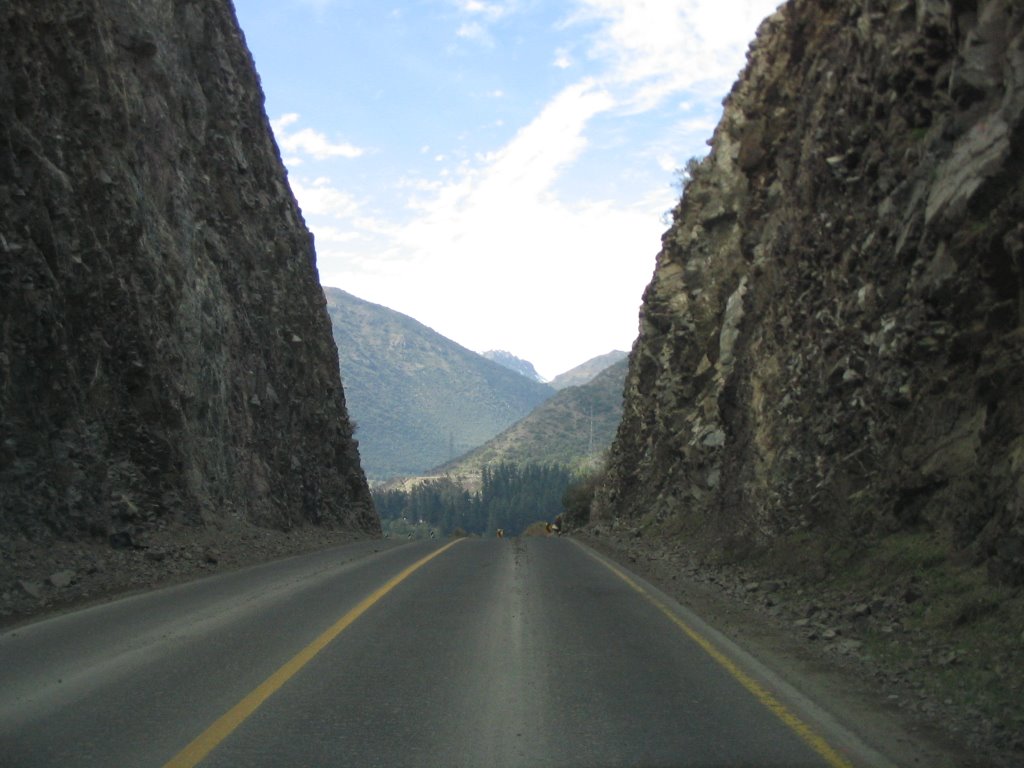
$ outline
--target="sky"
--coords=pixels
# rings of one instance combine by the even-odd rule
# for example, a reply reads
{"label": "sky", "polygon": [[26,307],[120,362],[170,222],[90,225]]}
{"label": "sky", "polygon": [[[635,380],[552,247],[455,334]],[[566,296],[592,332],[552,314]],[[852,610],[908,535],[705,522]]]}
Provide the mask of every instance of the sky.
{"label": "sky", "polygon": [[502,349],[530,361],[546,379],[613,349],[628,350],[637,336],[639,309],[679,188],[678,172],[690,157],[703,156],[728,92],[745,63],[745,55],[759,23],[778,6],[774,0],[235,0],[236,11],[263,85],[267,111],[298,203],[315,238],[320,282],[408,315],[473,351]]}

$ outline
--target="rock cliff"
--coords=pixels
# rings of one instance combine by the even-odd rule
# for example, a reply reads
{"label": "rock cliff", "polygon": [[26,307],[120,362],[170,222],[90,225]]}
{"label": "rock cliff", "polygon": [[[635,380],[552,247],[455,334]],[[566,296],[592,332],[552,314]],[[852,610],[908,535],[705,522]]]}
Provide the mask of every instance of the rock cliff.
{"label": "rock cliff", "polygon": [[1024,8],[1008,0],[907,0],[884,4],[872,1],[792,0],[763,23],[702,163],[694,162],[645,296],[627,384],[625,410],[594,517],[652,527],[729,560],[786,547],[794,567],[807,566],[799,551],[816,540],[826,559],[908,532],[927,531],[947,542],[946,556],[985,567],[992,584],[1024,585]]}
{"label": "rock cliff", "polygon": [[263,93],[229,0],[11,0],[0,7],[0,334],[0,532],[4,541],[99,540],[123,547],[148,531],[238,521],[281,530],[308,524],[370,532],[379,530],[347,415],[325,302],[318,283],[313,244],[292,194],[263,109]]}

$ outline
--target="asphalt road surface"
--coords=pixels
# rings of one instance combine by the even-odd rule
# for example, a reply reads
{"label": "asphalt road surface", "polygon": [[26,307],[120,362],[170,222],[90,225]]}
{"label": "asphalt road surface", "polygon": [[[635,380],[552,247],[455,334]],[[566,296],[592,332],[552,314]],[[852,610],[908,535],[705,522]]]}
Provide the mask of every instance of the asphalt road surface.
{"label": "asphalt road surface", "polygon": [[572,540],[564,539],[481,540],[393,545],[370,542],[298,557],[120,600],[14,629],[0,636],[0,767],[99,766],[103,768],[269,766],[653,766],[883,766],[889,764],[800,694],[656,589]]}

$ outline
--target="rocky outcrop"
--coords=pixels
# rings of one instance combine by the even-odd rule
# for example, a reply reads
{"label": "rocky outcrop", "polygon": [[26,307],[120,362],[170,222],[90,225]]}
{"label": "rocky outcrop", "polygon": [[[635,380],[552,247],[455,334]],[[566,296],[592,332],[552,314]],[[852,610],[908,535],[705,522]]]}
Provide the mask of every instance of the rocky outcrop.
{"label": "rocky outcrop", "polygon": [[89,537],[128,547],[145,531],[231,520],[284,530],[307,523],[371,532],[379,531],[345,406],[328,316],[317,276],[313,244],[289,187],[263,108],[260,84],[229,1],[13,0],[0,7],[0,341],[0,539],[40,541]]}
{"label": "rocky outcrop", "polygon": [[640,336],[633,350],[622,421],[595,517],[649,525],[731,558],[813,538],[866,546],[894,533],[928,530],[949,541],[949,555],[985,566],[994,583],[1024,585],[1024,35],[1024,9],[1009,0],[906,0],[882,5],[866,1],[792,0],[763,24],[704,161],[694,165],[644,298]]}

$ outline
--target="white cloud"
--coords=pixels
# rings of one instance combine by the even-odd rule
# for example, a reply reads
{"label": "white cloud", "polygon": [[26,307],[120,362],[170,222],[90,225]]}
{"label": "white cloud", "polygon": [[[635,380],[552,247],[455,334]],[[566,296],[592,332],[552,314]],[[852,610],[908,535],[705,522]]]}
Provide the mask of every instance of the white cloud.
{"label": "white cloud", "polygon": [[590,56],[605,63],[608,69],[604,76],[610,82],[631,89],[634,108],[643,111],[657,104],[666,96],[705,85],[717,93],[723,93],[737,76],[744,63],[743,56],[758,22],[777,8],[779,0],[644,0],[577,0],[575,11],[565,23],[597,22],[601,31],[591,39]]}
{"label": "white cloud", "polygon": [[[675,204],[671,175],[713,130],[721,97],[742,66],[749,37],[758,20],[775,8],[775,0],[574,0],[569,25],[579,23],[589,34],[585,42],[555,50],[554,67],[591,74],[559,92],[507,144],[491,151],[414,144],[422,164],[391,185],[393,193],[407,204],[401,213],[376,214],[359,195],[326,177],[292,179],[294,191],[317,237],[318,263],[323,284],[338,286],[412,316],[472,349],[505,348],[529,358],[548,377],[613,347],[628,348],[635,336],[638,307],[660,246],[661,214]],[[646,164],[662,182],[637,186],[632,199],[612,200],[632,170],[626,166],[594,184],[604,196],[581,200],[560,194],[571,183],[588,190],[587,181],[575,176],[576,167],[593,142],[596,158],[630,129],[622,122],[660,105],[671,111],[659,119],[675,121],[670,132],[627,148],[637,167]],[[515,9],[511,4],[478,0],[451,0],[460,13],[458,33],[463,39],[492,44],[492,27]],[[299,125],[299,115],[289,114],[274,122],[281,143],[293,141],[289,154],[314,160],[318,146],[347,146]]]}
{"label": "white cloud", "polygon": [[355,294],[405,312],[471,349],[506,347],[529,355],[542,373],[551,377],[567,368],[567,355],[580,361],[632,342],[641,293],[650,276],[660,233],[657,218],[668,201],[624,207],[607,201],[568,202],[557,198],[552,188],[564,170],[577,161],[586,148],[585,130],[590,120],[614,108],[615,100],[595,83],[587,81],[562,90],[531,123],[521,129],[510,142],[440,185],[418,182],[410,206],[411,220],[384,233],[373,260],[339,249],[318,248],[320,268],[325,284],[336,278]]}
{"label": "white cloud", "polygon": [[466,22],[459,27],[456,33],[458,37],[471,40],[488,46],[493,45],[493,40],[484,26],[476,22]]}
{"label": "white cloud", "polygon": [[585,129],[588,122],[597,115],[613,108],[615,103],[611,95],[592,81],[587,80],[564,89],[548,103],[538,117],[518,132],[511,142],[500,150],[487,156],[489,165],[473,194],[474,205],[486,205],[490,194],[508,195],[511,190],[524,199],[534,199],[548,190],[562,170],[577,159],[586,146]]}
{"label": "white cloud", "polygon": [[320,160],[336,157],[355,158],[364,154],[364,150],[349,143],[332,143],[325,135],[310,128],[305,128],[293,134],[286,134],[281,140],[281,146],[288,151],[295,152],[304,152]]}
{"label": "white cloud", "polygon": [[321,177],[311,181],[304,179],[290,178],[290,185],[304,216],[321,216],[336,220],[354,217],[360,210],[360,205],[351,194],[334,187],[329,179]]}
{"label": "white cloud", "polygon": [[271,122],[279,147],[284,151],[300,156],[304,154],[319,160],[324,160],[337,157],[356,158],[364,154],[365,150],[349,143],[335,143],[328,139],[326,135],[311,128],[304,128],[295,132],[289,132],[289,128],[300,120],[300,114],[288,113]]}
{"label": "white cloud", "polygon": [[471,20],[461,23],[456,32],[458,37],[475,42],[486,47],[491,48],[495,46],[495,41],[489,27],[515,11],[515,3],[482,2],[481,0],[456,0],[456,4],[461,12],[468,15]]}
{"label": "white cloud", "polygon": [[442,183],[436,180],[432,180],[411,176],[407,176],[399,179],[396,184],[397,189],[410,189],[423,192],[431,191],[435,191],[441,188]]}
{"label": "white cloud", "polygon": [[299,121],[300,117],[299,113],[287,113],[274,120],[271,120],[271,126],[275,132],[282,130],[288,126],[293,124]]}
{"label": "white cloud", "polygon": [[509,13],[512,8],[508,5],[503,5],[499,3],[489,3],[478,0],[460,0],[459,5],[462,11],[472,14],[478,14],[491,21],[497,20]]}
{"label": "white cloud", "polygon": [[505,145],[452,168],[437,169],[427,178],[405,176],[394,187],[409,195],[405,221],[391,214],[386,221],[369,217],[357,199],[325,178],[293,180],[293,187],[317,241],[318,266],[323,284],[337,286],[410,315],[471,349],[506,348],[530,358],[542,374],[550,377],[612,348],[628,348],[636,335],[638,307],[660,243],[660,214],[672,205],[672,192],[667,182],[657,196],[630,204],[608,200],[571,200],[560,197],[555,188],[566,171],[577,164],[589,146],[587,132],[595,118],[613,113],[618,101],[601,83],[588,78],[563,89]]}
{"label": "white cloud", "polygon": [[325,284],[338,284],[367,300],[379,302],[411,316],[471,349],[507,348],[529,358],[543,375],[551,377],[578,363],[616,347],[628,349],[636,335],[639,304],[659,246],[660,227],[657,216],[668,204],[660,200],[658,211],[621,206],[604,201],[570,205],[553,197],[524,201],[512,191],[506,208],[491,206],[458,210],[459,194],[447,198],[454,206],[416,219],[393,233],[386,247],[368,258],[366,249],[338,254],[344,262],[343,275],[335,279],[331,259],[320,248],[320,270]]}

